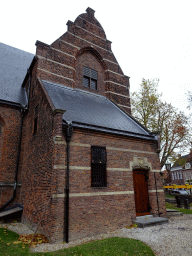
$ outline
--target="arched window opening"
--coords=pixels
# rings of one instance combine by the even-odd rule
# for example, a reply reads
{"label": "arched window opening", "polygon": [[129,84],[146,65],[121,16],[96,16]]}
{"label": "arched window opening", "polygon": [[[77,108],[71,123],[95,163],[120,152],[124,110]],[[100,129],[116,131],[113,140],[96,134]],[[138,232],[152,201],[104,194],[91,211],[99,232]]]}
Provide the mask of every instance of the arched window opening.
{"label": "arched window opening", "polygon": [[104,96],[105,94],[105,71],[106,69],[105,64],[100,55],[96,51],[92,49],[87,48],[85,49],[81,49],[79,53],[77,54],[76,59],[76,70],[75,77],[76,84],[75,82],[75,87],[82,89],[89,92],[99,94]]}

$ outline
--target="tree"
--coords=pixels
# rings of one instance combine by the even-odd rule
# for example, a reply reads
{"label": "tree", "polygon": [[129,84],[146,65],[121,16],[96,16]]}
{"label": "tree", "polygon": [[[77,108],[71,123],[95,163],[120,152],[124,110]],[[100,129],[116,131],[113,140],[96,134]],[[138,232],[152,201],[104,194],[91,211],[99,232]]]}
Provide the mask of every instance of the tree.
{"label": "tree", "polygon": [[141,123],[151,132],[158,131],[160,132],[160,157],[161,167],[163,167],[166,162],[168,158],[175,158],[176,154],[175,150],[179,148],[180,150],[185,148],[189,143],[189,135],[188,118],[183,112],[179,111],[169,103],[163,102],[161,99],[162,94],[158,94],[158,86],[159,80],[157,79],[148,80],[142,79],[139,91],[132,93],[131,97],[132,111],[132,115]]}
{"label": "tree", "polygon": [[188,97],[188,106],[187,107],[190,112],[189,116],[190,118],[190,122],[192,126],[192,110],[191,112],[192,108],[192,91],[188,91],[187,95]]}
{"label": "tree", "polygon": [[161,96],[157,91],[158,85],[159,80],[148,80],[142,79],[142,81],[140,89],[138,93],[136,92],[132,93],[131,101],[132,107],[132,112],[135,117],[148,129],[154,131],[156,127],[152,127],[155,125],[154,120],[156,117],[159,107],[159,100]]}

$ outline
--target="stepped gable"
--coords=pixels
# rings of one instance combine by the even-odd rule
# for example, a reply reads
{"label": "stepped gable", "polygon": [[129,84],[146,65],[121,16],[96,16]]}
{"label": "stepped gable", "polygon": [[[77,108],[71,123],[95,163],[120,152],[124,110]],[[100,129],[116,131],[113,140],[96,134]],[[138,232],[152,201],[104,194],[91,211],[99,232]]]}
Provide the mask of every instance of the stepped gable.
{"label": "stepped gable", "polygon": [[[75,22],[70,21],[70,19],[67,23],[68,29],[67,37],[68,36],[71,40],[70,35],[73,35],[80,40],[85,42],[81,42],[78,46],[81,48],[88,46],[88,45],[94,47],[98,48],[97,51],[100,48],[102,50],[111,52],[111,41],[107,40],[105,33],[102,27],[95,17],[94,16],[94,12],[91,8],[87,8],[86,13],[80,15],[76,18]],[[66,38],[66,33],[60,38],[61,40]],[[117,59],[113,58],[114,62],[115,61]]]}
{"label": "stepped gable", "polygon": [[95,11],[88,7],[86,11],[88,13],[84,13],[78,16],[75,21],[74,24],[76,26],[78,26],[92,33],[93,33],[99,37],[106,40],[106,35],[104,30],[101,25],[94,16]]}
{"label": "stepped gable", "polygon": [[[105,96],[112,101],[129,114],[131,114],[129,90],[129,77],[124,75],[111,49],[111,42],[106,37],[105,31],[97,20],[94,15],[95,11],[88,7],[85,13],[79,15],[74,22],[70,21],[67,22],[68,30],[62,36],[50,45],[37,41],[37,55],[39,59],[37,70],[37,76],[42,79],[46,80],[73,88],[77,88],[89,91]],[[83,85],[83,68],[84,66],[97,71],[98,75],[97,86],[97,90],[93,90],[89,88],[85,88]]]}

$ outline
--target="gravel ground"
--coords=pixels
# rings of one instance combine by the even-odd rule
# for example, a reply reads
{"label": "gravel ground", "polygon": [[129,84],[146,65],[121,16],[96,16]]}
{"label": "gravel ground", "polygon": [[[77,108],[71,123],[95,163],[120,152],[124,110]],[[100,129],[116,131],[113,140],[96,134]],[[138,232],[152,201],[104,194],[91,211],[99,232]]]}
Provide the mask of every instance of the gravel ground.
{"label": "gravel ground", "polygon": [[[43,244],[31,249],[35,252],[40,252],[53,251],[71,247],[87,242],[94,240],[102,239],[115,236],[122,237],[132,238],[140,240],[144,242],[150,246],[153,250],[157,256],[180,256],[178,255],[187,256],[192,255],[192,215],[184,214],[183,216],[171,217],[169,219],[169,223],[164,224],[145,228],[144,229],[140,228],[127,229],[125,228],[109,233],[83,239],[74,241],[67,244]],[[30,234],[34,232],[25,225],[21,223],[16,223],[12,224],[1,224],[0,227],[7,226],[7,228],[19,234]]]}

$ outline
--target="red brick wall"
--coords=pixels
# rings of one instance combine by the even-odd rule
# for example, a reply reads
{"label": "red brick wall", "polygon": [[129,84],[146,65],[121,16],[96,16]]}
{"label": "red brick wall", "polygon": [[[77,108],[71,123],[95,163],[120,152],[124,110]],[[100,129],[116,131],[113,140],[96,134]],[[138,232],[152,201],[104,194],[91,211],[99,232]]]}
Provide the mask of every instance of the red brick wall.
{"label": "red brick wall", "polygon": [[[127,226],[131,224],[132,219],[136,217],[134,197],[133,178],[133,174],[130,168],[130,162],[133,161],[133,157],[146,157],[151,164],[153,170],[160,170],[158,155],[155,153],[156,147],[155,143],[137,139],[120,136],[116,136],[80,130],[75,129],[72,138],[70,145],[70,172],[69,179],[70,183],[69,218],[69,241],[110,231]],[[44,208],[50,197],[52,198],[50,204],[46,210],[42,220],[42,224],[39,229],[48,236],[51,241],[63,241],[65,192],[64,194],[66,181],[65,177],[66,163],[66,142],[61,130],[62,114],[57,113],[54,117],[53,134],[53,147],[52,154],[46,156],[52,158],[52,172],[49,168],[49,173],[51,180],[46,180],[44,170],[48,163],[39,164],[40,159],[36,160],[35,169],[29,162],[29,166],[27,170],[27,175],[22,182],[22,190],[25,195],[24,200],[24,212],[23,221],[31,224],[36,227]],[[107,188],[95,188],[91,187],[91,145],[106,146],[107,154]],[[151,214],[158,215],[158,211],[154,173],[150,171],[148,183],[150,205],[151,207]],[[162,214],[161,216],[165,216],[166,214],[163,192],[158,192],[159,210]],[[162,190],[162,180],[160,174],[156,173],[157,190]],[[121,194],[123,192],[131,191],[131,194]],[[78,193],[89,193],[84,196]],[[44,186],[45,179],[47,182],[47,187]],[[30,181],[30,171],[33,176]],[[41,199],[44,195],[46,200]],[[103,193],[97,196],[96,193]],[[106,192],[113,193],[107,195]],[[117,195],[116,192],[121,192]]]}
{"label": "red brick wall", "polygon": [[[14,181],[16,168],[18,149],[19,142],[20,126],[21,118],[19,109],[18,109],[4,105],[0,105],[0,120],[2,127],[2,131],[0,135],[0,207],[5,203],[12,197],[13,193]],[[19,190],[18,188],[17,199],[19,199]]]}
{"label": "red brick wall", "polygon": [[[48,232],[47,225],[52,217],[50,209],[51,209],[51,190],[54,185],[54,180],[52,179],[53,171],[52,173],[53,157],[53,131],[54,119],[52,115],[52,110],[49,103],[44,94],[44,92],[39,82],[33,77],[32,84],[32,92],[28,112],[24,119],[23,131],[22,146],[19,178],[22,184],[20,204],[21,202],[24,206],[23,217],[23,222],[28,222],[36,226],[45,210],[42,226],[44,232]],[[34,135],[34,130],[35,108],[38,104],[38,112],[37,131]],[[49,203],[48,209],[45,207]]]}
{"label": "red brick wall", "polygon": [[[136,217],[134,197],[133,174],[130,168],[130,162],[133,161],[133,157],[146,157],[151,164],[152,169],[149,173],[148,187],[149,191],[149,197],[152,214],[157,216],[160,211],[162,217],[166,215],[164,197],[164,193],[158,191],[159,211],[157,203],[156,190],[154,175],[154,170],[160,170],[160,166],[158,156],[155,152],[156,144],[142,140],[85,131],[74,130],[70,147],[70,173],[69,177],[70,181],[69,220],[69,241],[84,237],[103,233],[124,227],[131,224],[132,219]],[[91,187],[91,145],[106,146],[107,154],[107,188],[95,188]],[[57,222],[59,229],[55,230],[53,241],[56,239],[62,240],[63,209],[57,209]],[[59,205],[63,206],[64,203],[63,182],[59,194],[53,194],[55,206]],[[162,179],[159,173],[156,173],[157,190],[162,190]],[[123,192],[131,191],[131,194],[121,194]],[[107,195],[106,192],[113,193]],[[65,139],[62,143],[65,145]],[[119,191],[120,194],[114,194]],[[96,193],[105,193],[98,195]]]}

